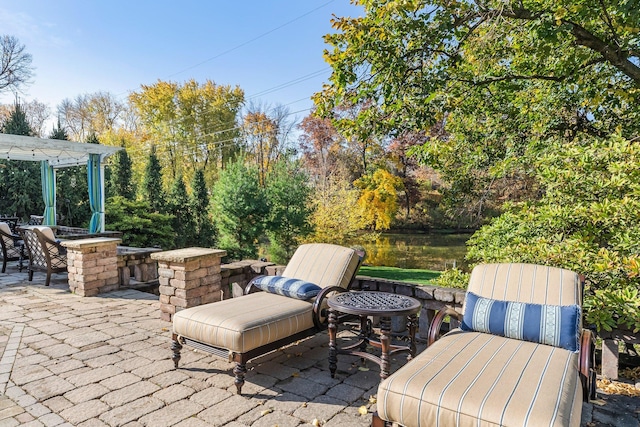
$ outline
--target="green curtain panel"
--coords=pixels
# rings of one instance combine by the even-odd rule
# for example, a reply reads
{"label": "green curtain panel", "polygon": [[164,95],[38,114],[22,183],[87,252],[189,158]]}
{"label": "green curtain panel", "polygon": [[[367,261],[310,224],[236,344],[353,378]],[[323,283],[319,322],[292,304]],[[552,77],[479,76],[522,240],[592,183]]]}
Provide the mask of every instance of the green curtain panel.
{"label": "green curtain panel", "polygon": [[102,190],[101,163],[99,154],[90,154],[87,166],[88,180],[88,185],[89,201],[92,214],[89,226],[89,233],[94,233],[102,231],[102,226],[104,214],[104,206]]}
{"label": "green curtain panel", "polygon": [[56,191],[55,172],[52,166],[50,166],[48,161],[41,161],[41,178],[43,198],[45,205],[43,225],[56,226]]}

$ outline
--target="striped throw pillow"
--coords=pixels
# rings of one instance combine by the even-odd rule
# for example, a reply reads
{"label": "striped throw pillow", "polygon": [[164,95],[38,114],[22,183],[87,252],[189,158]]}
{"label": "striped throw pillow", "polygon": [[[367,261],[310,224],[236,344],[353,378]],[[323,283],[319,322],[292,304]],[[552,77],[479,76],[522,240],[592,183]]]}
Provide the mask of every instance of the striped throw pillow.
{"label": "striped throw pillow", "polygon": [[298,279],[279,276],[259,276],[253,280],[253,285],[264,291],[289,297],[297,299],[306,300],[313,298],[323,289],[313,283]]}
{"label": "striped throw pillow", "polygon": [[540,343],[562,348],[575,352],[579,351],[581,308],[577,305],[562,306],[533,304],[490,299],[481,297],[471,292],[467,292],[465,303],[465,309],[461,326],[462,330],[488,333],[516,339]]}

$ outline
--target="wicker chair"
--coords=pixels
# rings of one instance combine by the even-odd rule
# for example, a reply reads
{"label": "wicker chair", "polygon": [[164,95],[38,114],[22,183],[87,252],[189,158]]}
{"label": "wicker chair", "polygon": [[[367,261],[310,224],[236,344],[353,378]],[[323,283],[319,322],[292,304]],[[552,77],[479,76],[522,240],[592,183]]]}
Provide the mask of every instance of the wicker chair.
{"label": "wicker chair", "polygon": [[575,273],[565,269],[529,264],[486,264],[475,267],[471,275],[460,327],[437,339],[445,316],[461,317],[453,310],[441,310],[431,324],[427,349],[380,384],[377,395],[377,412],[372,419],[372,426],[397,424],[409,427],[434,425],[479,426],[517,425],[534,426],[580,426],[582,403],[595,396],[594,343],[592,331],[582,329],[582,278]]}
{"label": "wicker chair", "polygon": [[44,226],[29,226],[20,228],[29,254],[29,262],[28,267],[29,281],[32,281],[34,271],[44,271],[47,275],[45,285],[49,286],[52,273],[67,272],[67,264],[66,249],[57,241],[51,228]]}
{"label": "wicker chair", "polygon": [[[363,255],[352,249],[330,244],[307,244],[299,247],[288,264],[282,276],[260,276],[252,280],[243,296],[190,308],[177,312],[173,319],[173,360],[177,369],[180,358],[180,352],[184,344],[227,358],[236,362],[234,370],[237,393],[241,394],[247,363],[251,359],[319,332],[325,327],[323,309],[326,297],[333,292],[342,292],[348,289],[361,263]],[[312,297],[298,299],[291,294],[307,286],[316,288]],[[249,293],[256,285],[266,291]]]}
{"label": "wicker chair", "polygon": [[2,266],[2,273],[5,273],[7,262],[10,261],[20,260],[23,242],[20,240],[20,236],[13,233],[11,231],[10,225],[5,222],[0,222],[0,243],[2,250],[3,263]]}

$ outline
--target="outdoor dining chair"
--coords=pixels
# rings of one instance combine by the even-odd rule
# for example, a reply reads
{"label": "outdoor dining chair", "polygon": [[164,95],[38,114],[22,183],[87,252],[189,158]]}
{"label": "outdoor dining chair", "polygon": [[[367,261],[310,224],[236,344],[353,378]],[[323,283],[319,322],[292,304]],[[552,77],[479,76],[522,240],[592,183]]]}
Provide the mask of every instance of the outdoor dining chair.
{"label": "outdoor dining chair", "polygon": [[[280,276],[260,276],[252,280],[247,287],[243,296],[186,309],[176,313],[173,318],[173,360],[177,369],[180,358],[180,352],[184,343],[237,362],[234,370],[237,393],[241,394],[248,360],[317,333],[325,327],[324,305],[326,297],[333,292],[348,289],[363,259],[356,250],[329,244],[305,244],[298,248]],[[263,290],[251,293],[256,288]]]}
{"label": "outdoor dining chair", "polygon": [[34,271],[42,271],[46,273],[46,280],[45,285],[49,286],[52,273],[67,272],[67,264],[66,249],[56,239],[52,229],[46,226],[25,226],[20,229],[29,255],[28,272],[29,281],[33,280]]}
{"label": "outdoor dining chair", "polygon": [[2,250],[2,273],[5,273],[8,260],[10,261],[20,260],[21,254],[21,249],[22,242],[19,235],[12,233],[9,223],[4,222],[0,222],[0,243]]}
{"label": "outdoor dining chair", "polygon": [[582,328],[582,281],[578,274],[565,269],[529,264],[483,264],[473,269],[466,295],[460,327],[437,339],[444,318],[448,316],[459,317],[453,310],[439,312],[430,326],[428,348],[381,383],[377,395],[377,412],[372,419],[372,426],[397,424],[409,427],[432,426],[580,426],[582,403],[595,395],[594,344],[592,333]]}

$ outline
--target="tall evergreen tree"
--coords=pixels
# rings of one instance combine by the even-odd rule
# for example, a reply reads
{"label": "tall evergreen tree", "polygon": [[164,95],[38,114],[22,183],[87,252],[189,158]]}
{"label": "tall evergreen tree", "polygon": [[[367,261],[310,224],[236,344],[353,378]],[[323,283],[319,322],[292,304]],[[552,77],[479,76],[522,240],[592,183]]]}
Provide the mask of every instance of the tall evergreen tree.
{"label": "tall evergreen tree", "polygon": [[143,180],[142,193],[143,199],[148,201],[152,209],[157,212],[164,213],[166,205],[164,192],[162,186],[161,166],[156,153],[155,146],[151,149],[145,169]]}
{"label": "tall evergreen tree", "polygon": [[173,229],[176,234],[175,239],[175,246],[179,248],[186,247],[195,238],[195,228],[186,187],[182,176],[178,175],[172,184],[167,203],[167,213],[173,215],[172,225]]}
{"label": "tall evergreen tree", "polygon": [[213,207],[216,226],[220,234],[219,246],[226,251],[230,259],[241,259],[256,256],[258,239],[263,234],[265,221],[268,211],[268,206],[264,195],[264,191],[259,184],[259,176],[257,167],[245,165],[242,159],[238,159],[221,172],[218,180],[214,186]]}
{"label": "tall evergreen tree", "polygon": [[135,196],[135,192],[132,182],[132,162],[124,146],[124,140],[121,145],[123,149],[117,152],[113,155],[111,164],[109,166],[109,179],[107,182],[107,194],[110,196],[114,196],[119,195],[128,200],[134,200]]}
{"label": "tall evergreen tree", "polygon": [[203,247],[213,247],[215,244],[215,234],[210,212],[210,198],[206,186],[204,169],[197,169],[192,180],[191,185],[190,205],[195,228],[195,234],[194,239],[190,244]]}
{"label": "tall evergreen tree", "polygon": [[[9,158],[0,162],[0,208],[0,213],[7,214],[14,214],[25,219],[29,214],[42,214],[44,207],[40,179],[40,162],[10,160],[10,153]],[[33,133],[30,127],[25,113],[20,104],[16,102],[14,109],[2,128],[2,133],[16,135],[31,136]]]}

